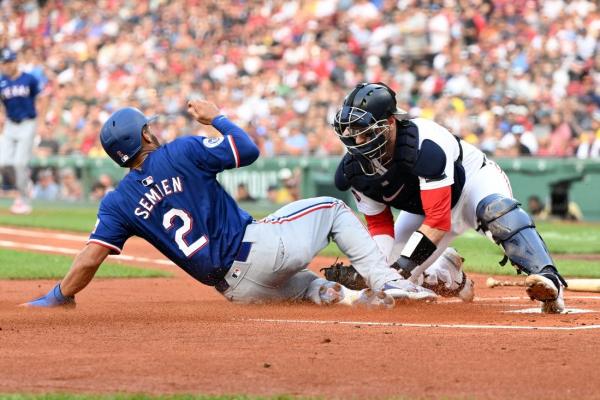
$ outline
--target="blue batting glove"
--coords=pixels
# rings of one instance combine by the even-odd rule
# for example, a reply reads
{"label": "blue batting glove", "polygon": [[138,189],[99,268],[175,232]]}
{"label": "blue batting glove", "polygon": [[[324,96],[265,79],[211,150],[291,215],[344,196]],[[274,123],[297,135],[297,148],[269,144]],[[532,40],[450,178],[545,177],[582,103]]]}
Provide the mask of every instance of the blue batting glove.
{"label": "blue batting glove", "polygon": [[61,291],[59,282],[46,295],[39,298],[23,304],[23,306],[30,307],[57,307],[62,306],[71,307],[75,307],[75,300],[74,296],[64,296]]}

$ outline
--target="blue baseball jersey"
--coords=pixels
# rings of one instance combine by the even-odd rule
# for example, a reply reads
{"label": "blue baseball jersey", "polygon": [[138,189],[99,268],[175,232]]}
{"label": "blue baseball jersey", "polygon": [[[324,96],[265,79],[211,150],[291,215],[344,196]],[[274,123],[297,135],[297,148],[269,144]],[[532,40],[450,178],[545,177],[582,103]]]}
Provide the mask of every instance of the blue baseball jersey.
{"label": "blue baseball jersey", "polygon": [[12,121],[18,123],[26,119],[32,119],[36,117],[35,102],[35,97],[39,94],[41,89],[39,80],[32,75],[27,73],[23,73],[13,80],[4,75],[0,76],[0,97],[5,107],[8,118]]}
{"label": "blue baseball jersey", "polygon": [[233,262],[241,243],[247,225],[252,222],[252,217],[238,206],[234,199],[226,192],[216,179],[217,174],[224,170],[248,165],[255,161],[259,154],[259,150],[245,132],[222,115],[214,119],[213,124],[224,136],[217,138],[193,136],[179,138],[159,148],[148,155],[140,169],[132,169],[119,184],[117,188],[106,195],[100,204],[97,223],[88,243],[96,243],[110,248],[112,253],[120,253],[125,241],[132,235],[144,238],[172,261],[196,279],[208,285],[214,285],[221,280]]}

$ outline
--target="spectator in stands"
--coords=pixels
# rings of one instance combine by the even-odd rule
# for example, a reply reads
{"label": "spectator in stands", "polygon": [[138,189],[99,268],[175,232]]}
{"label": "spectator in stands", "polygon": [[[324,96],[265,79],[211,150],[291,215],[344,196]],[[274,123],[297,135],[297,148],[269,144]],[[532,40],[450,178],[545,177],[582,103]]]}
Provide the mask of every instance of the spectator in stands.
{"label": "spectator in stands", "polygon": [[92,201],[99,202],[106,194],[106,188],[103,184],[98,181],[97,181],[92,184],[92,186],[90,192],[90,200]]}
{"label": "spectator in stands", "polygon": [[33,153],[35,157],[41,158],[45,158],[49,156],[57,155],[60,145],[55,138],[54,133],[48,126],[44,124],[39,126],[37,131],[38,133],[39,140],[36,145],[34,145]]}
{"label": "spectator in stands", "polygon": [[240,201],[249,202],[253,202],[257,200],[252,196],[251,196],[245,183],[239,183],[237,187],[236,199],[239,203]]}
{"label": "spectator in stands", "polygon": [[104,186],[105,188],[106,193],[107,193],[115,189],[113,178],[108,174],[104,173],[101,173],[98,178],[98,182]]}
{"label": "spectator in stands", "polygon": [[93,183],[90,192],[90,200],[95,201],[99,201],[110,191],[114,190],[114,186],[112,178],[107,174],[101,174],[98,178],[98,180]]}
{"label": "spectator in stands", "polygon": [[56,200],[59,198],[59,194],[60,190],[59,186],[56,182],[52,170],[48,169],[43,169],[38,172],[37,177],[37,181],[34,185],[32,193],[32,198],[36,200]]}
{"label": "spectator in stands", "polygon": [[273,204],[277,204],[278,203],[277,198],[278,189],[277,185],[269,185],[267,189],[267,192],[266,197],[269,202]]}
{"label": "spectator in stands", "polygon": [[299,199],[300,198],[299,187],[299,178],[298,174],[294,174],[289,168],[282,168],[278,173],[278,177],[280,184],[277,190],[275,197],[275,204],[286,204]]}
{"label": "spectator in stands", "polygon": [[539,220],[546,220],[549,215],[549,210],[537,195],[533,195],[528,198],[528,209],[530,214],[534,219]]}
{"label": "spectator in stands", "polygon": [[[190,8],[184,0],[149,2],[110,1],[102,8],[83,0],[30,2],[23,8],[18,1],[2,3],[5,23],[3,40],[7,46],[24,54],[21,67],[44,78],[51,103],[40,118],[60,146],[59,154],[99,155],[93,132],[114,109],[124,105],[135,105],[147,113],[167,116],[158,131],[162,141],[172,140],[178,132],[195,133],[195,128],[182,112],[186,99],[208,92],[218,93],[217,104],[255,134],[264,157],[284,154],[341,155],[344,150],[330,128],[336,106],[353,85],[365,80],[390,82],[402,107],[416,115],[438,120],[455,133],[491,154],[514,125],[524,126],[520,141],[533,155],[558,156],[600,157],[600,144],[592,151],[592,141],[597,142],[590,116],[600,110],[600,58],[597,51],[600,34],[600,6],[593,0],[538,2],[482,1],[437,2],[412,0],[396,1],[344,0],[267,2],[258,8],[253,2],[199,1]],[[511,157],[522,152],[511,150]],[[581,144],[590,143],[587,151]]]}
{"label": "spectator in stands", "polygon": [[82,200],[83,196],[83,192],[81,184],[78,180],[74,170],[74,169],[67,167],[60,170],[60,182],[60,199],[67,201],[77,201]]}

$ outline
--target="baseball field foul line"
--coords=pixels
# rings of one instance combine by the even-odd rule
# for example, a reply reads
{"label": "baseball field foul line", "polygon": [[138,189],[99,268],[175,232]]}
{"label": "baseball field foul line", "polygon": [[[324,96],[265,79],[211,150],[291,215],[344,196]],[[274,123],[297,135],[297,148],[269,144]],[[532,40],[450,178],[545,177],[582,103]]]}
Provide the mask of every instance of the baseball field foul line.
{"label": "baseball field foul line", "polygon": [[271,323],[296,324],[313,324],[324,325],[328,324],[347,325],[374,326],[405,328],[435,328],[458,329],[485,329],[508,330],[512,329],[517,330],[536,330],[559,331],[588,330],[600,329],[600,325],[591,325],[567,327],[551,326],[537,326],[515,325],[488,325],[466,324],[434,324],[412,323],[382,322],[356,321],[343,321],[321,320],[297,320],[275,319],[246,319],[246,321],[254,322]]}
{"label": "baseball field foul line", "polygon": [[[31,230],[20,229],[16,229],[0,227],[0,234],[6,234],[18,236],[24,236],[30,238],[48,238],[48,232],[44,232]],[[52,238],[83,243],[87,241],[88,236],[52,232]]]}
{"label": "baseball field foul line", "polygon": [[[0,247],[15,249],[21,249],[38,251],[71,255],[75,255],[79,253],[79,250],[69,248],[23,243],[0,240]],[[111,255],[109,258],[125,261],[134,261],[164,265],[172,265],[172,262],[165,260],[153,259],[142,257],[137,257],[125,255]]]}

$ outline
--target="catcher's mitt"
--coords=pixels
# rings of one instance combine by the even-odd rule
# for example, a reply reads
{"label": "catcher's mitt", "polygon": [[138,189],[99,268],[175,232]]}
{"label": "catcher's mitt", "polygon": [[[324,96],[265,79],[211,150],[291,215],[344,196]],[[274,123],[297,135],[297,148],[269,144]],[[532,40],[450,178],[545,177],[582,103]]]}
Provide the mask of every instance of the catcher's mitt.
{"label": "catcher's mitt", "polygon": [[364,278],[360,275],[352,265],[344,266],[342,262],[336,262],[331,265],[320,270],[324,275],[327,280],[337,282],[350,289],[359,290],[367,288]]}

